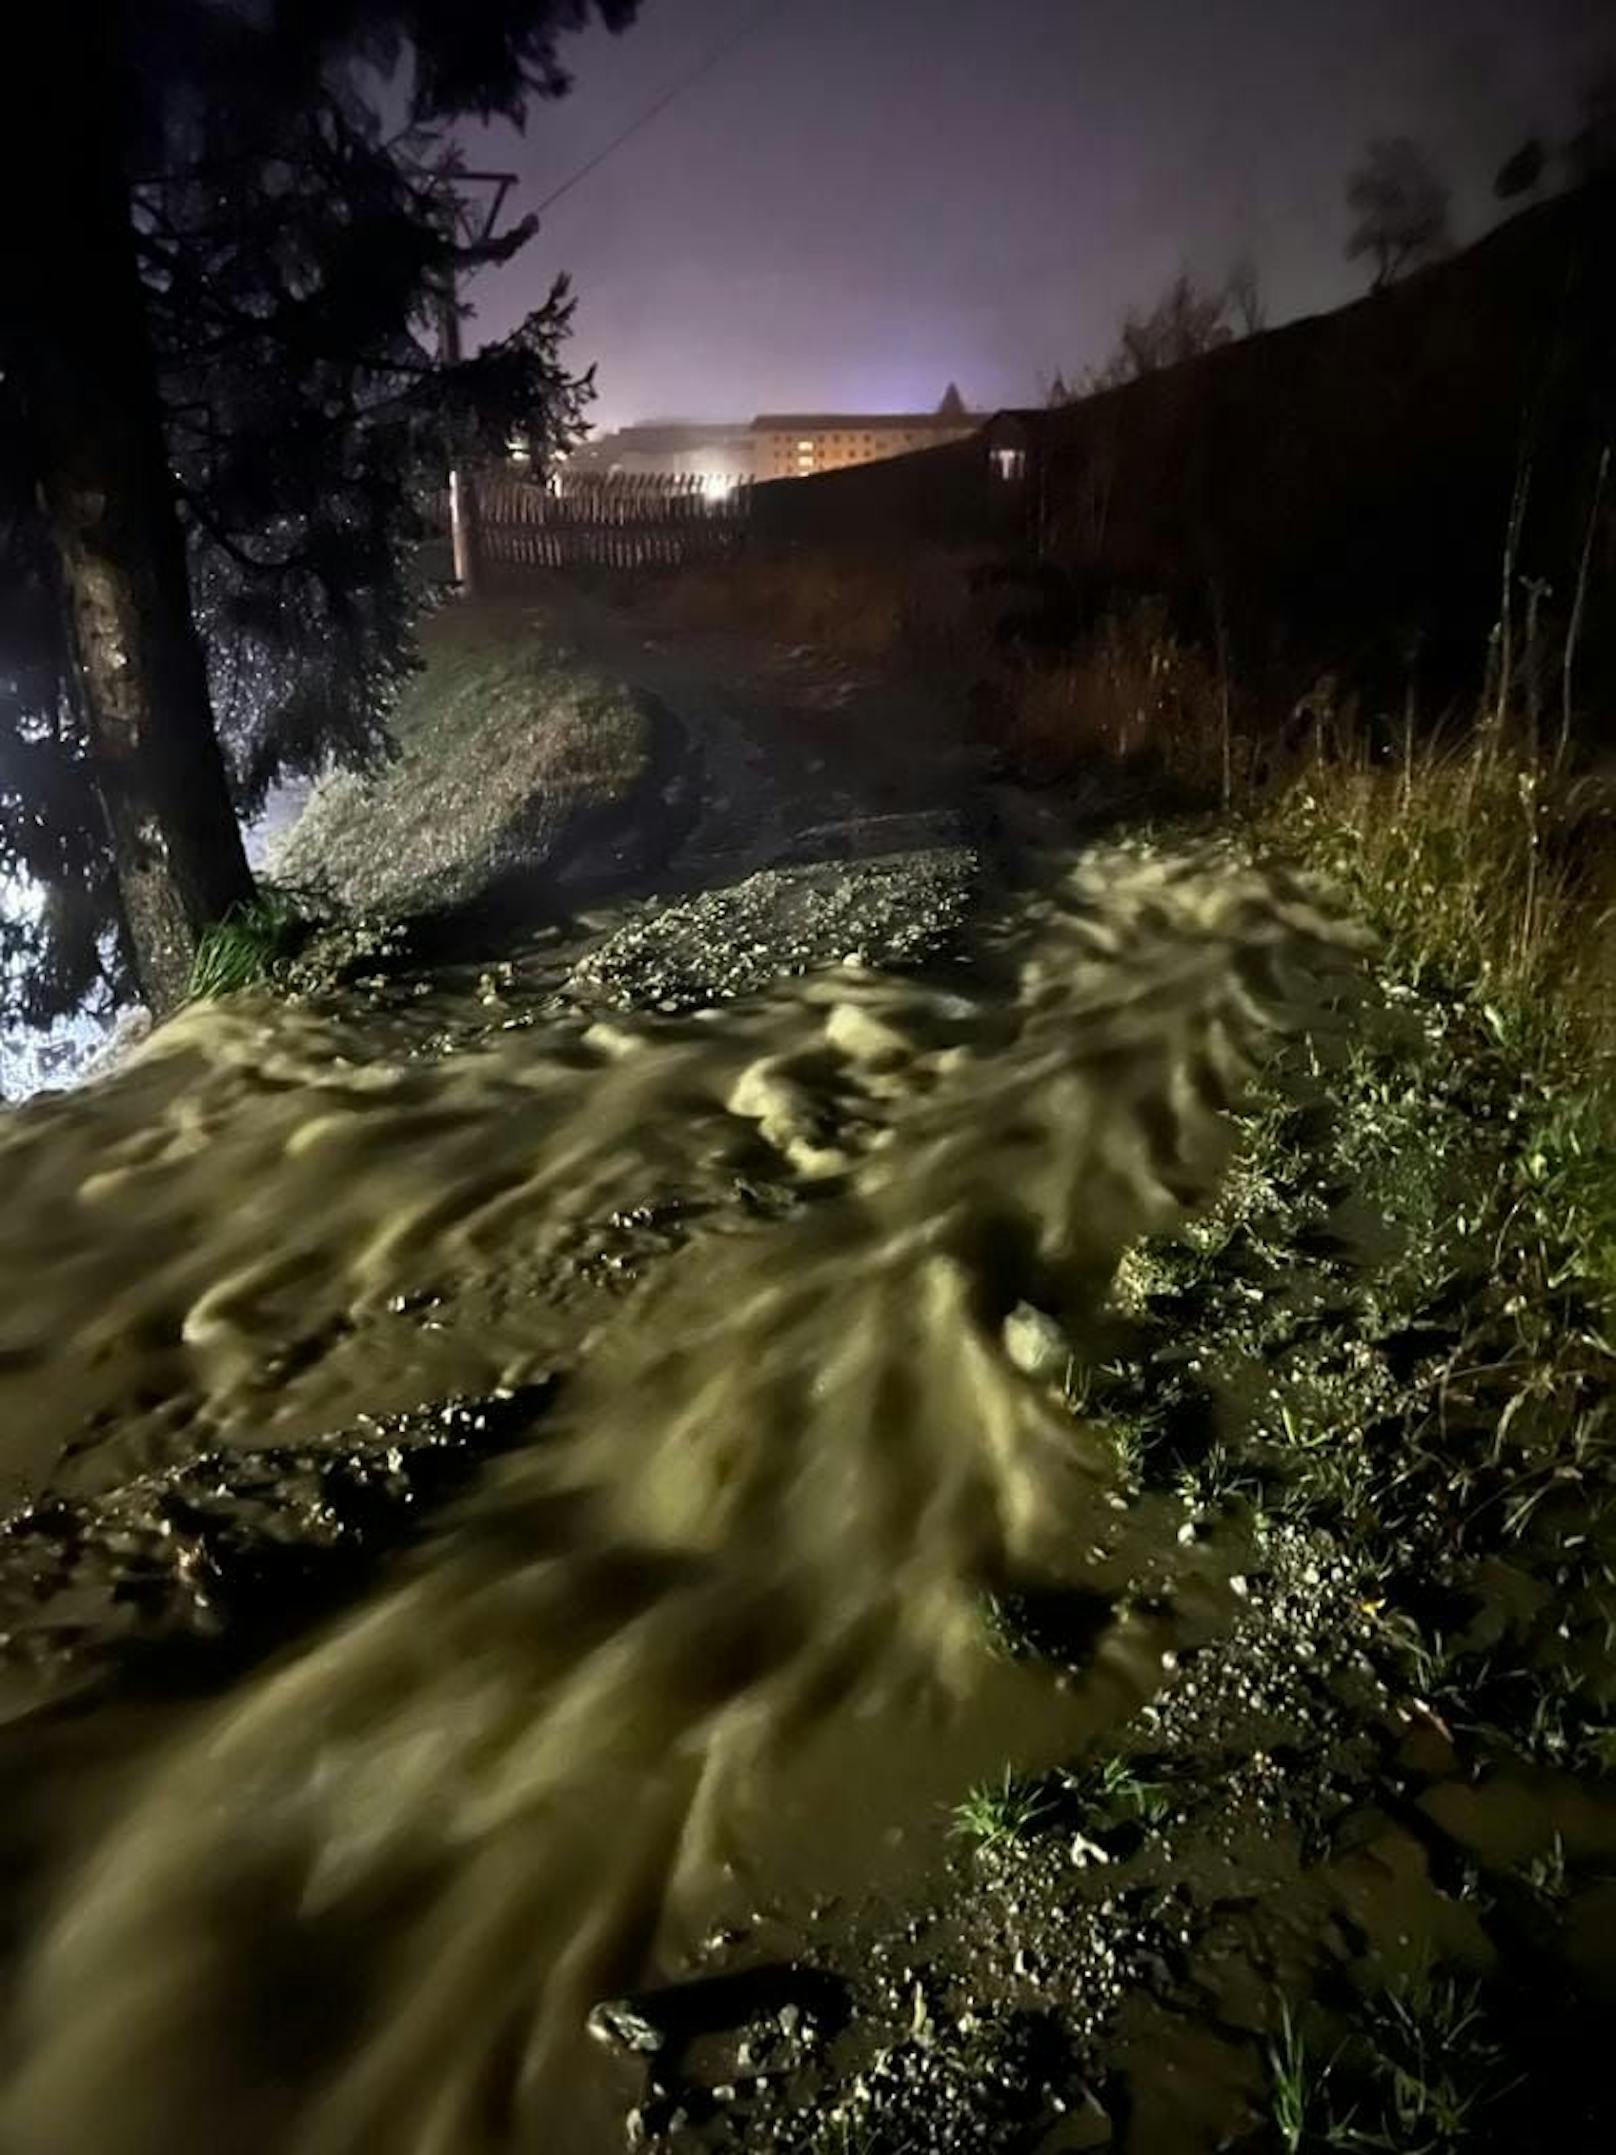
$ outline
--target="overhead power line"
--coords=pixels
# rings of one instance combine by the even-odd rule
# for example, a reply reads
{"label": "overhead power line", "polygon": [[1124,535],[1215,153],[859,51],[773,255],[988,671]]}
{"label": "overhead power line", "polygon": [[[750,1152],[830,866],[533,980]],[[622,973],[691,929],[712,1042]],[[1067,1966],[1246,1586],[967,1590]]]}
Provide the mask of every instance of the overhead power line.
{"label": "overhead power line", "polygon": [[706,76],[735,49],[758,30],[777,4],[777,0],[761,0],[761,4],[742,26],[708,51],[702,59],[536,205],[534,214],[541,216]]}

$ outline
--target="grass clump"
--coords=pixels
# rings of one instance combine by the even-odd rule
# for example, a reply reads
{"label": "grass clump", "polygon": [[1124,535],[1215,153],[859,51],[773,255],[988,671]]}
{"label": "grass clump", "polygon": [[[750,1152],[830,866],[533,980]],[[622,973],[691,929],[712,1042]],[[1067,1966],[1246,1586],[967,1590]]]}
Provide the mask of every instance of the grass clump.
{"label": "grass clump", "polygon": [[1378,2101],[1378,2130],[1358,2134],[1359,2145],[1399,2150],[1399,2155],[1442,2155],[1464,2148],[1485,2111],[1504,2091],[1500,2054],[1487,2029],[1478,1987],[1450,1977],[1423,1975],[1404,1982],[1372,2002],[1363,2017],[1360,2033],[1368,2058],[1368,2075]]}
{"label": "grass clump", "polygon": [[1027,1648],[1013,1603],[999,1593],[987,1592],[982,1595],[979,1602],[982,1642],[987,1652],[997,1660],[1013,1662],[1024,1658]]}
{"label": "grass clump", "polygon": [[1283,2155],[1301,2155],[1307,2149],[1352,2147],[1350,2120],[1338,2119],[1329,2107],[1327,2089],[1333,2062],[1316,2063],[1287,2000],[1279,2001],[1279,2026],[1265,2047],[1270,2121]]}
{"label": "grass clump", "polygon": [[1249,768],[1250,747],[1233,742],[1227,685],[1214,661],[1176,632],[1162,603],[1148,600],[1105,617],[1079,646],[1056,663],[1031,666],[1004,692],[995,738],[1006,755],[1034,781],[1061,780],[1106,763],[1119,773],[1135,767],[1167,776],[1184,788],[1215,794],[1222,785],[1225,764]]}
{"label": "grass clump", "polygon": [[1467,750],[1415,750],[1397,767],[1357,753],[1319,762],[1263,812],[1265,831],[1332,877],[1384,935],[1392,961],[1413,986],[1468,996],[1502,1045],[1536,1062],[1572,1047],[1607,1066],[1616,1046],[1615,972],[1604,935],[1616,917],[1616,879],[1609,866],[1616,805],[1599,786],[1511,751],[1484,732]]}
{"label": "grass clump", "polygon": [[1359,2002],[1351,2009],[1343,2038],[1326,2060],[1311,2050],[1287,2001],[1280,2001],[1278,2027],[1265,2046],[1268,2115],[1275,2141],[1288,2155],[1323,2155],[1323,2151],[1383,2151],[1383,2155],[1463,2155],[1512,2087],[1477,1985],[1425,1970]]}
{"label": "grass clump", "polygon": [[1026,1840],[1051,1817],[1053,1808],[1049,1795],[1039,1784],[1017,1774],[1007,1765],[999,1779],[977,1783],[955,1809],[952,1834],[973,1841],[979,1850],[1000,1848]]}
{"label": "grass clump", "polygon": [[[1477,1046],[1518,1072],[1517,1097],[1507,1106],[1509,1186],[1494,1238],[1523,1265],[1520,1316],[1559,1323],[1569,1295],[1580,1288],[1608,1311],[1616,1301],[1616,964],[1610,931],[1616,924],[1616,799],[1601,799],[1592,785],[1508,754],[1485,732],[1465,755],[1424,754],[1397,770],[1355,762],[1321,766],[1266,814],[1266,831],[1328,878],[1385,937],[1390,968],[1414,991],[1458,1011],[1472,1026]],[[1418,1171],[1418,1145],[1403,1148],[1403,1172]]]}
{"label": "grass clump", "polygon": [[[1515,1097],[1502,1108],[1508,1183],[1491,1224],[1497,1258],[1511,1258],[1521,1280],[1516,1304],[1525,1345],[1542,1355],[1570,1328],[1569,1305],[1580,1296],[1608,1312],[1616,1305],[1616,843],[1616,793],[1504,745],[1485,727],[1468,750],[1411,752],[1399,767],[1348,756],[1320,763],[1258,813],[1260,835],[1328,879],[1346,903],[1381,933],[1392,978],[1456,1026],[1454,1046],[1514,1072]],[[1396,1173],[1406,1183],[1429,1167],[1428,1150],[1417,1141],[1400,1145]]]}
{"label": "grass clump", "polygon": [[266,888],[249,901],[237,905],[203,933],[193,964],[189,992],[192,999],[210,999],[273,983],[307,940],[311,924],[295,900],[288,894]]}
{"label": "grass clump", "polygon": [[978,675],[993,657],[985,624],[970,597],[972,560],[942,548],[826,547],[752,552],[731,563],[694,565],[656,584],[648,599],[659,623],[672,632],[746,631],[766,633],[775,642],[809,644],[867,664],[897,664],[923,678],[954,681]]}
{"label": "grass clump", "polygon": [[1128,1758],[1116,1754],[1086,1768],[1062,1773],[1062,1787],[1086,1812],[1112,1824],[1135,1820],[1147,1824],[1159,1823],[1171,1807],[1166,1785],[1143,1776]]}

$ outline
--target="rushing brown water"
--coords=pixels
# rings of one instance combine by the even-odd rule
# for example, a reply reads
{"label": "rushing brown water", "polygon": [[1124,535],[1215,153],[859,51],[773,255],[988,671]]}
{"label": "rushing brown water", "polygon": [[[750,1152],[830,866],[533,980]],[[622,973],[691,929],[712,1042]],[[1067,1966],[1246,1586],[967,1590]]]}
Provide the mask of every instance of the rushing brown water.
{"label": "rushing brown water", "polygon": [[[356,1058],[337,1025],[305,1013],[219,1008],[185,1017],[103,1087],[10,1117],[0,1132],[5,1287],[0,1410],[27,1438],[8,1463],[26,1482],[93,1486],[189,1448],[314,1426],[376,1402],[398,1297],[442,1293],[450,1316],[391,1375],[395,1397],[515,1377],[569,1348],[582,1365],[564,1403],[373,1600],[205,1715],[158,1758],[116,1828],[76,1868],[26,1974],[0,2138],[9,2155],[256,2155],[600,2150],[580,2038],[586,2013],[700,1915],[735,1817],[830,1719],[969,1691],[980,1663],[982,1593],[1014,1583],[1081,1585],[1108,1466],[1049,1385],[1007,1350],[1006,1318],[1029,1303],[1082,1355],[1122,1249],[1210,1189],[1225,1157],[1227,1107],[1271,1027],[1310,1022],[1340,973],[1342,938],[1282,882],[1211,859],[1121,856],[1073,870],[1007,929],[984,986],[960,994],[847,969],[714,1018],[521,1032],[446,1062]],[[812,1199],[770,1224],[697,1236],[583,1343],[577,1283],[628,1207],[711,1204],[761,1162]]]}

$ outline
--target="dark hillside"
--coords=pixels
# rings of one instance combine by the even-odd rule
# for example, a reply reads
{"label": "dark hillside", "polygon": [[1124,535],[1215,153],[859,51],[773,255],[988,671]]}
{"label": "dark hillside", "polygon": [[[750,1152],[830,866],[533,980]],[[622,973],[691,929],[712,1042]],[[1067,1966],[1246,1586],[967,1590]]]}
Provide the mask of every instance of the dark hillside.
{"label": "dark hillside", "polygon": [[[1529,210],[1455,257],[1335,313],[1305,319],[1056,411],[1003,412],[975,439],[877,465],[757,488],[756,527],[764,542],[884,551],[920,543],[1037,555],[1052,602],[1051,639],[1074,632],[1120,597],[1144,590],[1168,595],[1191,626],[1207,627],[1220,606],[1248,665],[1282,643],[1293,658],[1397,674],[1416,645],[1427,680],[1445,696],[1472,693],[1499,610],[1504,551],[1518,485],[1524,489],[1514,597],[1524,616],[1528,580],[1538,579],[1542,630],[1556,641],[1570,609],[1601,450],[1616,438],[1616,189],[1607,183]],[[1616,640],[1590,604],[1583,657],[1586,679],[1611,676]],[[1613,570],[1609,516],[1593,566],[1595,593]]]}
{"label": "dark hillside", "polygon": [[1516,569],[1551,585],[1550,606],[1570,602],[1599,452],[1616,432],[1616,203],[1603,187],[1525,213],[1452,260],[1330,315],[1304,320],[1059,412],[1029,416],[1029,488],[1042,496],[1043,551],[1101,579],[1153,582],[1191,598],[1215,582],[1233,613],[1279,620],[1295,638],[1337,652],[1393,656],[1418,632],[1434,658],[1477,650],[1497,615],[1503,552],[1518,482],[1527,489]]}

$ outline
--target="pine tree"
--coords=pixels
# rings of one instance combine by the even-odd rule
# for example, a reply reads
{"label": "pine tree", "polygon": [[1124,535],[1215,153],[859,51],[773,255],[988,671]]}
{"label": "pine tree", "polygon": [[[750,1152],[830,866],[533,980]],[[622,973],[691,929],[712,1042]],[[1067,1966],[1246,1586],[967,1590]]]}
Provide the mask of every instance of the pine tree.
{"label": "pine tree", "polygon": [[[0,325],[0,565],[16,569],[11,608],[26,639],[0,677],[0,879],[23,874],[46,888],[44,917],[0,928],[0,954],[37,960],[27,984],[0,977],[0,993],[36,1017],[83,987],[110,951],[159,1010],[184,995],[199,933],[251,889],[232,798],[250,800],[281,770],[375,743],[389,685],[409,659],[409,568],[421,478],[447,427],[469,442],[500,440],[514,417],[552,444],[570,438],[586,388],[558,364],[569,308],[562,288],[504,346],[443,373],[428,346],[444,282],[473,260],[452,219],[454,163],[436,127],[461,112],[521,119],[527,100],[565,91],[557,39],[597,17],[615,30],[633,17],[631,0],[270,0],[250,11],[190,0],[59,0],[0,26],[0,255],[8,269],[8,305]],[[407,65],[410,124],[389,135],[364,86]],[[521,228],[481,256],[521,244]]]}
{"label": "pine tree", "polygon": [[250,892],[251,883],[209,709],[203,653],[191,619],[184,538],[177,516],[130,212],[130,78],[119,11],[110,5],[55,6],[12,21],[0,77],[0,130],[12,158],[27,153],[25,170],[0,168],[0,243],[9,266],[10,304],[4,342],[7,385],[20,404],[32,479],[54,542],[56,573],[87,757],[115,866],[123,925],[144,991],[161,1008],[182,997],[200,931]]}

